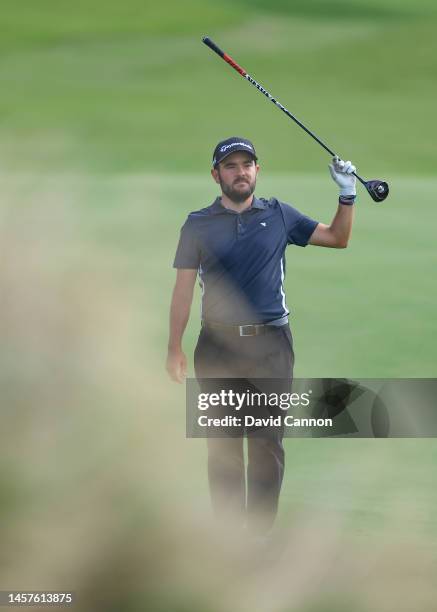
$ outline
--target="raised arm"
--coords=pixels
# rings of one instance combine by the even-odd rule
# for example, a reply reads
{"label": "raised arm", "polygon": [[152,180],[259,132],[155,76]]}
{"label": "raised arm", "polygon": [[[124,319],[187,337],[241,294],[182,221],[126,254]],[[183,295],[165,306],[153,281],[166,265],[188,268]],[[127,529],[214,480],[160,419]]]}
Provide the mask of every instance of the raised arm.
{"label": "raised arm", "polygon": [[354,206],[339,204],[337,211],[330,225],[320,223],[318,224],[309,241],[310,245],[334,248],[346,248],[351,234],[354,212]]}
{"label": "raised arm", "polygon": [[193,269],[178,269],[175,286],[173,292],[170,310],[170,325],[168,351],[166,367],[171,379],[181,384],[186,376],[186,357],[182,350],[182,339],[189,317],[193,296],[193,292],[197,274],[197,270]]}

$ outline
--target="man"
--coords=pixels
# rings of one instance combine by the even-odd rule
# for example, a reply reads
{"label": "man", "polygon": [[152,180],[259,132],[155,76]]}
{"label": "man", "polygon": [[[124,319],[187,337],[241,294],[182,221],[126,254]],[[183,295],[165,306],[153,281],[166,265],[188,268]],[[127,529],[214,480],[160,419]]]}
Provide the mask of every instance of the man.
{"label": "man", "polygon": [[[209,206],[190,214],[182,228],[174,264],[177,274],[171,307],[167,370],[173,380],[181,383],[186,376],[187,362],[182,347],[182,338],[189,316],[195,282],[198,274],[202,290],[202,326],[194,357],[196,376],[200,382],[217,378],[217,389],[228,379],[279,379],[284,381],[283,389],[289,388],[294,362],[293,345],[283,284],[285,273],[285,249],[287,244],[345,248],[350,238],[356,189],[353,164],[335,158],[329,167],[332,178],[340,188],[339,205],[330,225],[317,222],[276,199],[258,199],[254,194],[259,166],[253,144],[245,138],[233,137],[219,143],[214,150],[211,175],[221,189],[221,195]],[[243,448],[244,427],[236,433],[228,431],[223,436],[208,434],[208,473],[212,505],[217,517],[226,518],[236,525],[243,524],[255,533],[264,534],[270,530],[275,519],[284,469],[283,428],[266,428],[258,436],[256,431],[246,432],[248,441],[247,500]]]}

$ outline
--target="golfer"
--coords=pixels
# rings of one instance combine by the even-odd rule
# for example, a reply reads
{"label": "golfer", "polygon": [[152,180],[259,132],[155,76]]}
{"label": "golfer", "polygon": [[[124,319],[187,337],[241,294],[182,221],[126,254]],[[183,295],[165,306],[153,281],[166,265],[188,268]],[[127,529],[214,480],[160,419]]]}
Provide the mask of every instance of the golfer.
{"label": "golfer", "polygon": [[[284,289],[286,245],[345,248],[350,238],[356,192],[355,166],[336,157],[328,169],[340,189],[339,204],[331,223],[327,225],[314,220],[275,198],[258,198],[254,195],[259,167],[255,148],[249,140],[239,137],[231,137],[217,144],[214,151],[211,174],[222,193],[211,205],[189,214],[182,228],[174,262],[177,275],[171,303],[167,370],[172,380],[182,383],[186,375],[187,361],[182,348],[182,339],[189,317],[197,274],[202,290],[201,329],[194,356],[195,373],[198,380],[217,379],[217,390],[227,379],[279,379],[285,381],[282,390],[290,388],[294,362],[293,343],[288,318],[289,314]],[[231,521],[234,526],[241,525],[258,534],[267,534],[275,521],[284,470],[283,428],[265,428],[264,435],[256,435],[243,429],[224,432],[229,435],[207,435],[208,457],[208,477],[213,510],[216,516]],[[243,448],[244,432],[248,441],[247,484]]]}

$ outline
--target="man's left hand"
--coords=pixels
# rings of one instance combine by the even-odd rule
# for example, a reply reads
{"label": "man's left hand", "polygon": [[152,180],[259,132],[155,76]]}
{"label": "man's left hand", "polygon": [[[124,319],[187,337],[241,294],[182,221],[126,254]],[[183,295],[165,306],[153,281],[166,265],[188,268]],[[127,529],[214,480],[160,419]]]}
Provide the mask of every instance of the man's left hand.
{"label": "man's left hand", "polygon": [[329,166],[330,173],[333,179],[340,188],[340,196],[347,196],[356,195],[356,178],[352,173],[356,171],[356,168],[351,161],[344,161],[335,156]]}

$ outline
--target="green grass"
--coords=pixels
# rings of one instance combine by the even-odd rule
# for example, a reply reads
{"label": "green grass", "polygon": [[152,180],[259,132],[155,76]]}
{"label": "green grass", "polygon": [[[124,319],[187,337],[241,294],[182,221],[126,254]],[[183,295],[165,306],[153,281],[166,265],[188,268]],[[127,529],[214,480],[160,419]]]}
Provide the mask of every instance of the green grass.
{"label": "green grass", "polygon": [[85,0],[78,0],[73,4],[65,0],[41,0],[37,5],[31,0],[24,0],[18,4],[12,0],[4,0],[0,29],[3,49],[8,50],[41,45],[53,46],[63,42],[85,43],[92,41],[103,41],[113,38],[135,36],[160,35],[196,32],[199,27],[214,27],[228,26],[242,19],[243,11],[232,7],[220,6],[213,2],[203,2],[199,0],[185,0],[181,2],[158,3],[147,0],[131,0],[121,3],[114,0],[96,0],[91,4]]}
{"label": "green grass", "polygon": [[[359,193],[353,237],[347,250],[288,247],[286,287],[288,305],[292,312],[291,323],[295,341],[297,377],[327,376],[374,377],[431,377],[436,375],[434,338],[436,331],[435,312],[436,290],[432,280],[436,264],[433,233],[436,214],[432,199],[437,183],[431,179],[410,179],[392,176],[392,193],[384,205],[375,204],[362,188]],[[209,204],[216,195],[215,184],[207,175],[147,175],[107,180],[84,179],[80,223],[92,244],[96,241],[107,250],[108,268],[123,271],[124,282],[130,279],[136,290],[147,296],[148,311],[154,322],[150,330],[156,352],[164,359],[168,307],[175,274],[171,267],[181,225],[189,211]],[[336,208],[335,186],[327,175],[268,175],[260,178],[257,193],[268,197],[274,195],[323,222],[329,222]],[[199,293],[198,287],[186,338],[188,352],[192,351],[199,327]],[[412,214],[413,201],[420,202],[420,214]]]}
{"label": "green grass", "polygon": [[[432,199],[437,187],[435,180],[392,176],[391,181],[392,192],[384,204],[375,204],[360,186],[351,242],[347,250],[287,247],[286,291],[296,351],[296,377],[432,377],[436,375],[434,338],[436,331],[435,311],[436,289],[433,281],[436,259],[434,244],[435,208]],[[77,233],[77,253],[92,253],[87,265],[94,269],[96,265],[136,295],[138,311],[147,310],[142,333],[159,360],[164,360],[167,334],[167,315],[175,274],[172,264],[181,226],[189,212],[211,203],[217,194],[216,185],[208,175],[148,174],[113,177],[97,177],[73,175],[3,176],[5,223],[14,210],[19,219],[21,206],[26,213],[35,207],[35,214],[46,197],[49,203],[59,198],[61,209],[70,201],[73,227]],[[326,170],[325,175],[295,174],[286,175],[260,174],[256,191],[259,196],[275,196],[322,222],[329,222],[336,210],[336,189]],[[196,287],[194,304],[185,340],[188,354],[192,352],[199,328],[199,288]],[[63,248],[58,254],[61,266]]]}
{"label": "green grass", "polygon": [[308,18],[324,18],[328,20],[339,20],[353,18],[357,20],[365,19],[370,20],[391,20],[432,16],[436,14],[435,4],[430,0],[421,0],[415,3],[398,0],[385,0],[381,1],[375,0],[337,0],[327,3],[322,0],[296,0],[292,3],[285,0],[273,0],[267,5],[261,0],[236,0],[236,4],[250,8],[257,8],[264,11],[273,12],[294,16],[304,16]]}
{"label": "green grass", "polygon": [[[10,526],[6,542],[8,575],[25,577],[32,586],[35,550],[41,556],[39,543],[50,537],[54,548],[45,549],[41,580],[72,581],[92,609],[97,587],[115,583],[110,600],[126,599],[132,611],[169,601],[195,599],[201,608],[215,610],[224,591],[192,577],[179,577],[187,568],[213,564],[214,534],[197,535],[209,513],[204,440],[184,440],[184,387],[170,384],[164,370],[168,307],[175,274],[171,266],[180,227],[189,211],[211,202],[217,189],[208,175],[175,173],[102,176],[59,174],[2,175],[1,231],[9,265],[1,270],[3,351],[0,371],[3,393],[3,482],[11,499],[0,504],[2,522]],[[436,217],[430,196],[437,186],[432,179],[392,177],[392,198],[379,207],[360,190],[353,241],[347,251],[289,247],[287,285],[299,376],[383,377],[435,376],[434,268],[433,229]],[[311,603],[315,597],[329,603],[331,583],[339,595],[333,609],[353,609],[345,600],[359,596],[355,576],[367,573],[366,588],[406,572],[402,586],[409,591],[418,589],[414,576],[421,574],[420,597],[434,597],[430,573],[435,565],[436,501],[432,480],[436,449],[432,440],[304,440],[286,439],[287,464],[278,524],[292,544],[296,562],[306,580],[317,580],[319,558],[330,585],[319,583],[304,600],[308,610],[325,612],[327,604]],[[335,188],[327,174],[267,175],[260,178],[258,195],[276,195],[317,218],[328,221],[336,206]],[[190,364],[199,327],[198,290],[185,342]],[[281,565],[288,601],[299,587],[298,571]],[[411,200],[420,198],[422,216],[411,215]],[[387,582],[376,600],[398,590]],[[274,582],[262,585],[262,595],[272,597]],[[144,568],[153,565],[154,579],[144,582]],[[261,593],[252,585],[240,584],[241,593]],[[341,584],[334,568],[345,563]],[[360,612],[376,608],[363,603]],[[26,453],[17,453],[17,439]],[[289,608],[304,612],[305,606]]]}
{"label": "green grass", "polygon": [[[344,156],[354,160],[365,175],[434,174],[432,142],[436,139],[433,105],[436,94],[436,21],[432,2],[330,3],[328,16],[322,2],[269,4],[270,12],[263,6],[195,1],[165,4],[135,2],[95,2],[91,11],[85,2],[71,4],[45,1],[37,4],[7,2],[2,12],[0,55],[0,113],[1,165],[10,169],[74,169],[84,172],[160,171],[199,172],[207,168],[215,141],[232,133],[249,135],[257,144],[262,162],[273,172],[319,171],[325,162],[325,154],[302,132],[200,42],[202,34],[209,34],[285,105]],[[366,5],[366,16],[359,12]]]}
{"label": "green grass", "polygon": [[[219,139],[235,133],[253,138],[262,164],[257,195],[274,195],[326,223],[336,208],[336,191],[327,171],[328,156],[266,100],[199,42],[208,33],[286,106],[345,157],[354,161],[363,177],[388,179],[392,193],[383,205],[375,205],[360,187],[352,242],[346,251],[289,247],[286,286],[295,343],[297,376],[384,377],[436,377],[435,195],[437,9],[432,0],[249,1],[184,0],[180,2],[28,0],[4,0],[0,20],[0,161],[2,184],[0,227],[4,256],[0,267],[1,309],[2,456],[0,514],[4,528],[5,589],[79,585],[91,610],[95,588],[115,585],[103,607],[138,609],[195,609],[238,612],[245,607],[219,601],[232,588],[197,546],[211,541],[201,525],[209,510],[203,441],[184,440],[184,389],[170,384],[164,370],[168,310],[175,273],[171,266],[180,228],[188,212],[209,204],[218,192],[208,174],[213,147]],[[241,587],[242,602],[251,593],[260,600],[245,608],[265,612],[262,598],[270,595],[271,612],[308,612],[389,610],[427,612],[436,606],[432,583],[435,568],[436,500],[432,479],[436,456],[433,440],[292,440],[286,440],[287,464],[279,521],[284,530],[292,529],[297,546],[291,565],[273,568],[289,592],[281,603],[264,579]],[[190,362],[199,329],[199,293],[198,289],[184,343]],[[206,568],[205,585],[183,573],[200,564]],[[298,604],[299,578],[312,589]],[[207,582],[215,574],[221,584]]]}

